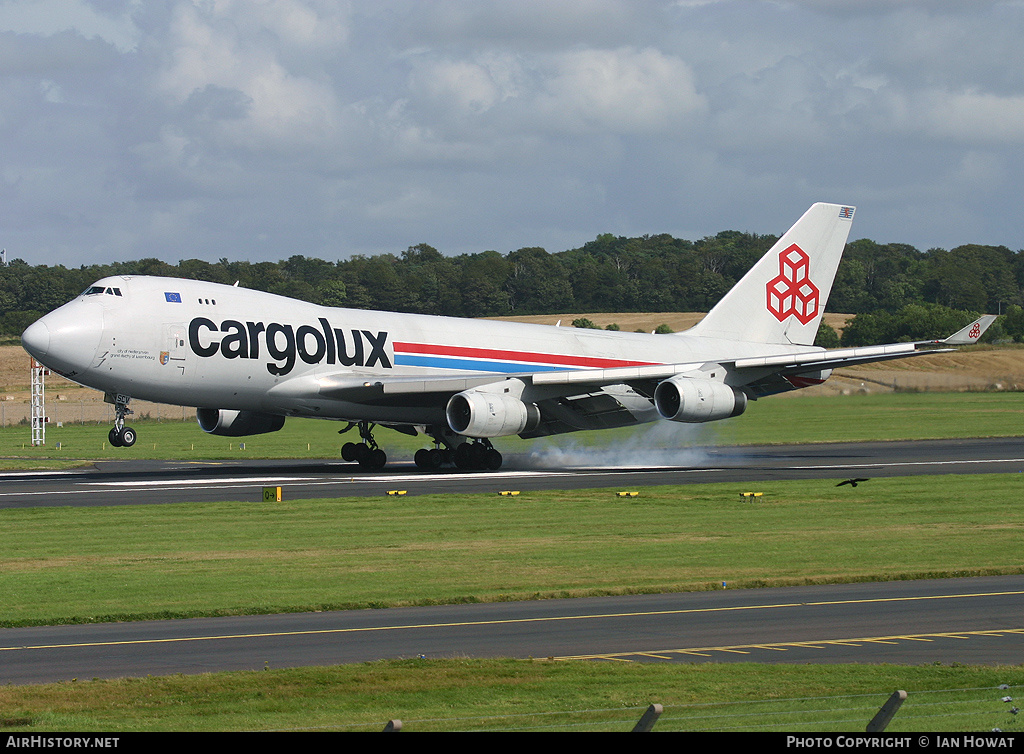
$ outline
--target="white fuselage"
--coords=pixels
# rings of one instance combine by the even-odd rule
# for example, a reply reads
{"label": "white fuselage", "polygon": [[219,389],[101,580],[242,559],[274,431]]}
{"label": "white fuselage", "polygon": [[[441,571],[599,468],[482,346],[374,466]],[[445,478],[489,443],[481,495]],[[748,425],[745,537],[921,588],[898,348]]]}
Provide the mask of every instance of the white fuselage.
{"label": "white fuselage", "polygon": [[[24,333],[23,344],[43,363],[77,383],[102,391],[148,401],[179,405],[337,419],[424,424],[444,422],[444,406],[412,399],[366,403],[319,395],[322,380],[349,376],[353,382],[441,375],[522,374],[557,370],[600,369],[653,364],[700,363],[794,350],[792,346],[772,346],[681,335],[653,335],[325,307],[266,293],[218,284],[172,278],[127,276],[102,279],[79,297],[41,319]],[[658,418],[647,398],[625,396],[638,422]]]}

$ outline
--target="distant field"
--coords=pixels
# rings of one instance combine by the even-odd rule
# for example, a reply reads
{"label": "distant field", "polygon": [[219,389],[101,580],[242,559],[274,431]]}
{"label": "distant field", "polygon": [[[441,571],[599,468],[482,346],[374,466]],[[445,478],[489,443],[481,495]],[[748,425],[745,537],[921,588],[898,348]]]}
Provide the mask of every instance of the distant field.
{"label": "distant field", "polygon": [[835,480],[769,481],[752,485],[764,495],[752,503],[741,495],[752,483],[729,483],[637,488],[638,498],[617,498],[613,490],[561,490],[526,492],[515,498],[489,494],[450,494],[246,502],[0,510],[4,544],[0,558],[0,626],[357,608],[716,589],[725,581],[733,588],[1013,573],[1024,571],[1019,546],[1024,530],[1024,508],[1019,503],[1024,482],[1018,475],[945,476],[880,478],[855,488],[835,486]]}

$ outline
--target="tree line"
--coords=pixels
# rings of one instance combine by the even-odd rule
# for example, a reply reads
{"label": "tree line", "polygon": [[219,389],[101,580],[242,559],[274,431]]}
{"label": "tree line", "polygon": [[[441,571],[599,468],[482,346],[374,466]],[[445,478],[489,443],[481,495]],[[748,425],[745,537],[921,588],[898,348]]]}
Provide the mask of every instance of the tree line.
{"label": "tree line", "polygon": [[[277,262],[180,260],[175,266],[154,258],[73,268],[28,264],[18,258],[0,269],[0,336],[15,337],[38,317],[75,297],[96,280],[111,275],[157,275],[233,284],[326,305],[464,317],[613,312],[706,311],[777,241],[777,236],[727,231],[692,242],[663,234],[630,238],[604,234],[578,248],[554,253],[533,246],[502,254],[494,250],[448,257],[425,243],[399,253],[352,257],[334,262],[297,255]],[[861,345],[938,337],[951,333],[980,313],[1004,313],[985,339],[1024,341],[1024,253],[1001,246],[965,245],[950,250],[932,249],[922,252],[906,244],[881,244],[864,239],[848,243],[828,304],[828,310],[856,315],[839,336],[827,326],[818,334],[821,346]]]}

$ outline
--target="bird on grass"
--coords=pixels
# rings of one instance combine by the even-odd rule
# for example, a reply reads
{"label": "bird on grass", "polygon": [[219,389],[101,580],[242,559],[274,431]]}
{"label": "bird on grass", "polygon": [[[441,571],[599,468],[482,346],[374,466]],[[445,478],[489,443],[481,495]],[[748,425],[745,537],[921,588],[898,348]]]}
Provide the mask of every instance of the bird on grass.
{"label": "bird on grass", "polygon": [[870,480],[867,478],[853,478],[842,481],[835,486],[840,486],[849,485],[855,488],[860,482],[864,482]]}

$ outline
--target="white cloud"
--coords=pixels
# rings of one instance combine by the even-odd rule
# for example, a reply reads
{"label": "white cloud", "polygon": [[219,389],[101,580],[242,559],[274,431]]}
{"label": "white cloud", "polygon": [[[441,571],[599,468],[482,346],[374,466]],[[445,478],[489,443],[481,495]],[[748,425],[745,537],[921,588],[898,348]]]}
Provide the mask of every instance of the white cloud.
{"label": "white cloud", "polygon": [[969,91],[956,93],[939,91],[923,93],[920,99],[920,122],[927,131],[939,137],[949,137],[966,144],[976,144],[1001,145],[1008,148],[1019,147],[1024,141],[1024,94],[1004,96],[986,92]]}
{"label": "white cloud", "polygon": [[[311,48],[318,51],[343,44],[346,35],[338,17],[326,19],[323,29],[317,24],[319,18],[312,8],[297,2],[234,2],[228,0],[208,5],[176,4],[165,41],[168,52],[157,76],[158,87],[180,106],[197,94],[215,89],[240,92],[247,104],[243,118],[232,118],[224,124],[223,133],[238,146],[251,149],[294,145],[326,147],[334,130],[339,127],[339,104],[329,79],[318,66],[302,65]],[[297,54],[300,62],[291,63]]]}
{"label": "white cloud", "polygon": [[72,31],[87,39],[99,39],[124,52],[134,50],[139,40],[139,32],[132,17],[133,10],[138,6],[138,2],[110,2],[101,4],[84,0],[7,0],[0,3],[0,29],[25,34],[50,36],[66,31]]}
{"label": "white cloud", "polygon": [[508,73],[509,65],[496,60],[441,60],[428,62],[416,68],[410,79],[409,88],[420,97],[429,101],[438,108],[452,110],[455,117],[478,114],[488,111],[498,103],[516,95],[518,91],[514,82],[516,75]]}
{"label": "white cloud", "polygon": [[622,48],[614,50],[591,49],[567,52],[556,57],[553,74],[546,81],[538,101],[538,110],[553,122],[560,123],[571,132],[658,133],[682,131],[693,116],[706,110],[706,101],[696,90],[693,74],[683,59],[650,48],[642,49]]}
{"label": "white cloud", "polygon": [[363,3],[305,0],[0,0],[0,193],[7,250],[34,262],[51,261],[56,249],[75,265],[74,248],[121,258],[200,256],[214,259],[290,253],[328,256],[399,250],[423,241],[451,253],[541,245],[557,251],[608,231],[625,235],[666,232],[693,238],[727,228],[779,233],[814,200],[837,200],[860,205],[854,234],[927,246],[950,246],[981,239],[1022,248],[1024,232],[1014,220],[1022,192],[1015,179],[1024,167],[1024,2],[824,2],[621,0],[379,0]]}

